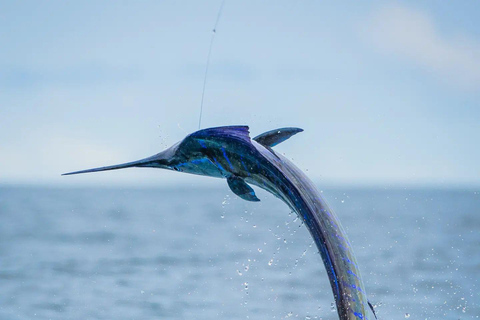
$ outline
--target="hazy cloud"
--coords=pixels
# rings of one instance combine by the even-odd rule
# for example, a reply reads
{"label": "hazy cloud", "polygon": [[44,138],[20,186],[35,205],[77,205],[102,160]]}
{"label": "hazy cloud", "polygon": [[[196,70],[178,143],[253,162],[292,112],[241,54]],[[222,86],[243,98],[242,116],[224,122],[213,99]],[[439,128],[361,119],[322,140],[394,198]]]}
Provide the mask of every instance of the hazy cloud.
{"label": "hazy cloud", "polygon": [[59,68],[54,70],[46,68],[30,68],[23,66],[0,66],[0,87],[13,88],[29,88],[40,85],[55,85],[59,84],[66,85],[97,85],[103,83],[110,83],[129,82],[139,78],[140,72],[132,68],[111,67],[104,64],[96,63],[98,64],[86,64],[74,65],[69,67]]}
{"label": "hazy cloud", "polygon": [[[209,68],[207,76],[207,80],[214,79],[222,81],[241,82],[250,82],[256,80],[260,75],[260,71],[250,64],[241,61],[229,60],[223,60],[219,61],[215,61],[211,62]],[[197,79],[202,80],[205,75],[205,62],[199,63],[191,63],[184,68],[184,75],[188,77],[194,77]]]}
{"label": "hazy cloud", "polygon": [[[438,14],[433,22],[427,15],[400,6],[378,7],[379,2],[353,3],[348,11],[340,2],[295,2],[283,0],[274,5],[257,1],[231,2],[226,6],[212,52],[203,108],[202,127],[236,124],[250,124],[252,136],[278,127],[297,126],[306,130],[303,134],[276,149],[290,158],[313,179],[323,182],[365,184],[461,184],[478,186],[480,175],[478,90],[478,40],[451,36],[454,32],[466,34],[480,27],[475,15],[479,5],[462,5],[457,2],[433,2],[422,7]],[[178,1],[152,1],[108,4],[96,1],[61,2],[12,2],[6,6],[0,1],[0,40],[0,179],[0,183],[46,183],[66,185],[127,185],[211,183],[225,185],[219,180],[188,176],[161,170],[135,169],[61,178],[63,172],[130,161],[151,155],[171,145],[197,129],[211,28],[218,11],[218,1],[189,1],[189,5]],[[451,81],[441,88],[428,80]],[[456,90],[461,86],[474,89],[473,94]],[[358,38],[359,22],[363,22],[363,38]]]}
{"label": "hazy cloud", "polygon": [[438,27],[430,16],[414,9],[399,5],[390,5],[377,10],[362,30],[365,37],[379,49],[383,52],[405,58],[423,67],[429,72],[433,72],[447,82],[468,89],[480,89],[480,42],[465,35],[447,36],[441,33]]}

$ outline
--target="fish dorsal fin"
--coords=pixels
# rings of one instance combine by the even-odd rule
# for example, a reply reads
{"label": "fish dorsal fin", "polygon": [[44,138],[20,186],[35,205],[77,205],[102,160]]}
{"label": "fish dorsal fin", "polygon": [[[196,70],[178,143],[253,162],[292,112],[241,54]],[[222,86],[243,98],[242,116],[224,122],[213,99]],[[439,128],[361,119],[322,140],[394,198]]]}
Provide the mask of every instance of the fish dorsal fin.
{"label": "fish dorsal fin", "polygon": [[272,147],[286,140],[292,136],[298,133],[303,131],[303,129],[290,127],[285,128],[281,128],[269,131],[259,135],[252,139],[267,147]]}
{"label": "fish dorsal fin", "polygon": [[219,138],[234,138],[248,142],[250,142],[249,130],[249,126],[225,126],[221,127],[217,127],[204,129],[194,132],[187,137],[191,137],[199,139],[206,139],[214,137]]}
{"label": "fish dorsal fin", "polygon": [[229,186],[233,193],[245,200],[250,201],[260,201],[256,196],[254,191],[243,179],[236,176],[229,176],[231,177],[227,178],[227,182]]}

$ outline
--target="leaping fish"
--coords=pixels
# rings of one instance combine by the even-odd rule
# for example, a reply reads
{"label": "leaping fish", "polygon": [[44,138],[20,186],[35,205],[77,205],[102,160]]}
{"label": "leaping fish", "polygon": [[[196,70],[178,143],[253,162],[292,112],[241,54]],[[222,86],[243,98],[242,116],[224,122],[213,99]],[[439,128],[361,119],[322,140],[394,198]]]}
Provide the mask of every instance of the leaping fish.
{"label": "leaping fish", "polygon": [[271,193],[285,202],[305,223],[319,250],[329,278],[340,320],[369,319],[368,312],[369,307],[376,318],[373,307],[368,300],[366,292],[352,247],[343,228],[334,212],[330,209],[315,186],[297,166],[271,148],[303,130],[299,128],[282,128],[266,132],[251,139],[248,126],[227,126],[204,129],[193,133],[166,150],[147,158],[122,164],[67,173],[63,175],[68,175],[102,171],[133,167],[153,167],[212,177],[225,178],[232,192],[246,201],[260,201],[249,184],[255,185]]}

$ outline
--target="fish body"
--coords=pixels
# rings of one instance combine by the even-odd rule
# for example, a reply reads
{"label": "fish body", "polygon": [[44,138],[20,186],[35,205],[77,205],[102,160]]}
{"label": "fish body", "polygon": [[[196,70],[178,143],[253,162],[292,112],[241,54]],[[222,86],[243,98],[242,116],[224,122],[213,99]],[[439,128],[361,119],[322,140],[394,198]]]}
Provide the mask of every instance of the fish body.
{"label": "fish body", "polygon": [[303,220],[315,242],[320,253],[328,275],[340,319],[368,319],[368,301],[365,289],[351,244],[337,216],[329,207],[316,187],[306,175],[287,159],[271,150],[265,150],[260,146],[255,146],[266,160],[268,169],[264,171],[261,178],[251,183],[264,188],[282,200]]}
{"label": "fish body", "polygon": [[176,145],[154,156],[130,163],[69,173],[74,174],[117,169],[131,167],[155,167],[226,179],[231,190],[246,201],[259,201],[249,184],[255,185],[271,193],[285,202],[303,221],[313,238],[320,253],[328,275],[340,320],[369,319],[368,312],[369,307],[374,311],[368,301],[364,286],[351,244],[335,213],[330,209],[318,190],[306,175],[288,159],[274,151],[272,147],[303,130],[296,128],[285,128],[269,131],[251,140],[247,126],[231,126],[206,129],[192,133]]}

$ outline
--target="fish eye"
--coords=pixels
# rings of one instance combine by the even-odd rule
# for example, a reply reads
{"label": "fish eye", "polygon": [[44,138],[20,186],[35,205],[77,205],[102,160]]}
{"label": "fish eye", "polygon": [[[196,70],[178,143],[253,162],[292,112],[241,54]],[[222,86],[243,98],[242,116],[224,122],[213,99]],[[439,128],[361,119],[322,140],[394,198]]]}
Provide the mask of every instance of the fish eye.
{"label": "fish eye", "polygon": [[174,165],[173,170],[178,171],[179,171],[181,170],[177,167],[175,166]]}

